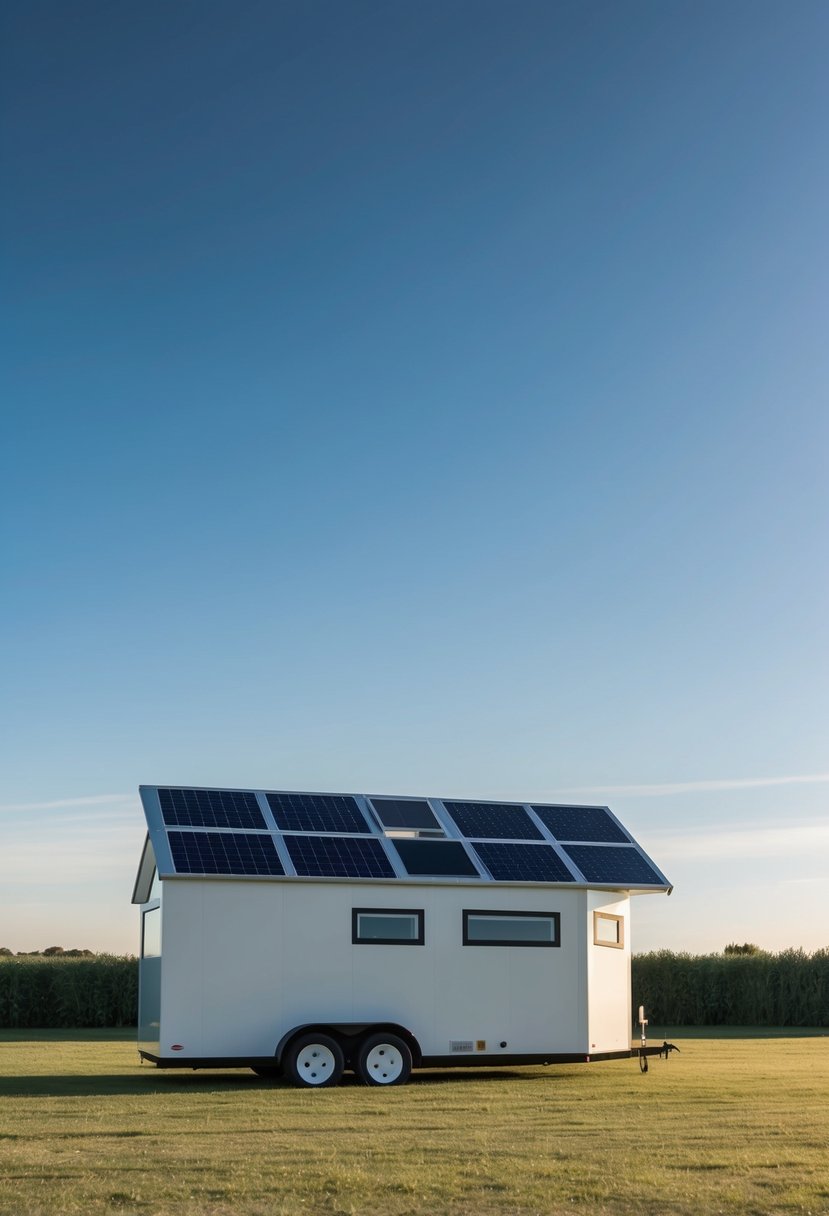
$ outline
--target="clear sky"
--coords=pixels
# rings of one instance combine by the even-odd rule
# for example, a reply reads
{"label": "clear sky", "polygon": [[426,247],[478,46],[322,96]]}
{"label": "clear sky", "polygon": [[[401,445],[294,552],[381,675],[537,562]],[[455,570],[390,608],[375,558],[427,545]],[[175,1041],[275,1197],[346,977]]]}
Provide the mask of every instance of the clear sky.
{"label": "clear sky", "polygon": [[829,945],[825,908],[829,882],[828,441],[829,7],[821,0],[708,2],[249,0],[36,0],[2,6],[3,213],[2,698],[0,733],[0,946],[136,950],[138,921],[128,902],[143,836],[138,782],[607,802],[676,884],[674,894],[636,902],[633,948],[716,949],[733,940],[812,949]]}

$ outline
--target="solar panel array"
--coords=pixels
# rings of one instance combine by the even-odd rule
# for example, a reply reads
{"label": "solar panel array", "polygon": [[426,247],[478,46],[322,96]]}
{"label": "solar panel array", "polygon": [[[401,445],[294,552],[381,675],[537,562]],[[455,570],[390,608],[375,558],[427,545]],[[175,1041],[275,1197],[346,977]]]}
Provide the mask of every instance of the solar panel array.
{"label": "solar panel array", "polygon": [[156,858],[170,857],[164,866],[174,874],[201,875],[370,879],[421,878],[585,885],[629,889],[668,887],[666,880],[605,808],[432,799],[370,797],[354,795],[242,791],[153,787],[144,801]]}

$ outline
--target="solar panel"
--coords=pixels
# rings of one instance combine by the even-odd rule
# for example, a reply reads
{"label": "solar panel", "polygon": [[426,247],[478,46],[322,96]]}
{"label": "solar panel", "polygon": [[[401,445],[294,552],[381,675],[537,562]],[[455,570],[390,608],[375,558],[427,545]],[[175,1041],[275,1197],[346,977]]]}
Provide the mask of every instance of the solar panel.
{"label": "solar panel", "polygon": [[607,883],[620,886],[635,885],[664,885],[664,881],[633,846],[610,846],[572,845],[562,846],[584,875],[587,882]]}
{"label": "solar panel", "polygon": [[461,843],[456,841],[424,840],[395,838],[391,843],[399,855],[408,875],[428,876],[480,877],[477,869]]}
{"label": "solar panel", "polygon": [[493,803],[444,801],[444,805],[464,836],[471,838],[486,838],[526,840],[543,839],[543,835],[531,820],[522,806],[513,804]]}
{"label": "solar panel", "polygon": [[370,801],[384,827],[388,829],[431,830],[444,830],[432,811],[427,801],[420,799],[400,799],[371,797]]}
{"label": "solar panel", "polygon": [[168,839],[176,873],[239,875],[284,875],[284,870],[271,836],[260,834],[168,831]]}
{"label": "solar panel", "polygon": [[284,831],[370,834],[370,829],[354,798],[346,795],[320,795],[293,793],[269,793],[265,795],[278,825]]}
{"label": "solar panel", "polygon": [[473,846],[495,880],[523,882],[575,882],[574,877],[551,845],[543,845],[475,842]]}
{"label": "solar panel", "polygon": [[379,840],[338,836],[307,836],[298,835],[282,837],[299,876],[312,877],[392,878],[396,876]]}
{"label": "solar panel", "polygon": [[266,829],[267,825],[254,794],[250,792],[203,789],[171,788],[159,788],[158,794],[165,825],[221,828]]}
{"label": "solar panel", "polygon": [[553,806],[533,805],[533,809],[555,838],[562,841],[574,841],[621,842],[628,843],[630,838],[615,822],[603,807]]}

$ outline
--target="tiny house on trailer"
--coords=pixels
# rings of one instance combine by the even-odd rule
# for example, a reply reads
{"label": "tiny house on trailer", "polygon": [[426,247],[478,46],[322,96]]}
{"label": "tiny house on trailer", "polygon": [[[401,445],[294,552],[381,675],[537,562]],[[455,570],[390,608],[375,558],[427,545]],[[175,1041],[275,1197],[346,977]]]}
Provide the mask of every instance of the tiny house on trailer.
{"label": "tiny house on trailer", "polygon": [[630,895],[643,892],[670,892],[671,884],[608,808],[428,798],[160,787],[140,788],[148,830],[133,897],[141,911],[139,1052],[160,1067],[249,1067],[263,1075],[281,1070],[295,1085],[332,1086],[351,1068],[365,1084],[403,1084],[414,1067],[571,1062],[631,1056],[631,1050]]}

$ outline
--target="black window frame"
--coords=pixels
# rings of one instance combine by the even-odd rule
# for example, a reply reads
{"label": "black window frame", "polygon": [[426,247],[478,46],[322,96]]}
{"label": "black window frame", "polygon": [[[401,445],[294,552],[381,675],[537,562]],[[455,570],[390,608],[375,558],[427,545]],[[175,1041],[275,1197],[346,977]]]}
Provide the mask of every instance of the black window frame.
{"label": "black window frame", "polygon": [[[358,907],[352,909],[352,944],[411,946],[425,945],[425,909],[390,907]],[[394,938],[360,937],[359,932],[359,919],[361,915],[393,916],[394,915],[416,917],[417,921],[418,934],[416,938]]]}
{"label": "black window frame", "polygon": [[[160,901],[151,906],[142,909],[141,916],[141,924],[140,959],[159,958],[162,956],[161,944],[161,930],[162,926],[161,915],[161,906]],[[153,913],[158,913],[158,928],[159,948],[158,953],[146,954],[146,918]]]}
{"label": "black window frame", "polygon": [[[496,946],[540,948],[560,948],[561,942],[560,912],[546,910],[528,911],[505,911],[490,908],[486,909],[463,909],[463,946]],[[552,920],[554,928],[554,939],[550,941],[537,941],[514,939],[485,939],[479,938],[469,939],[469,917],[486,917],[501,919],[533,919],[546,918]]]}

